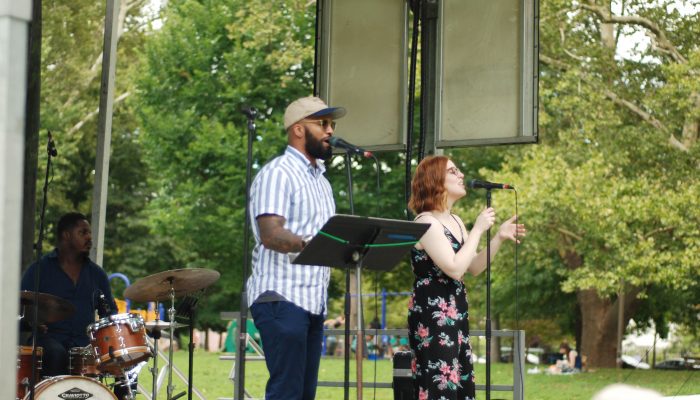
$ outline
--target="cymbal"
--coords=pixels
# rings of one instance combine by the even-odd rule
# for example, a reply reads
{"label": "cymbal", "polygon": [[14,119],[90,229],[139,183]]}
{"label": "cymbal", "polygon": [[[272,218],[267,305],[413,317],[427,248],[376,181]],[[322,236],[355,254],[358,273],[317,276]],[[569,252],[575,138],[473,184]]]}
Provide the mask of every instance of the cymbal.
{"label": "cymbal", "polygon": [[171,286],[174,291],[175,297],[179,297],[208,287],[219,279],[220,273],[214,270],[201,268],[186,268],[160,272],[140,279],[135,282],[124,291],[124,296],[133,301],[147,302],[148,301],[160,301],[167,300],[170,296]]}
{"label": "cymbal", "polygon": [[[71,317],[75,311],[75,307],[68,301],[57,296],[45,293],[38,293],[38,317],[37,319],[39,324],[45,324],[57,322]],[[26,321],[31,325],[34,320],[34,297],[35,293],[31,291],[20,291],[20,301],[21,311]]]}
{"label": "cymbal", "polygon": [[169,329],[172,324],[174,330],[179,328],[189,326],[186,324],[176,322],[172,323],[167,321],[157,320],[155,321],[148,321],[144,323],[146,331],[149,333],[156,331],[161,331]]}

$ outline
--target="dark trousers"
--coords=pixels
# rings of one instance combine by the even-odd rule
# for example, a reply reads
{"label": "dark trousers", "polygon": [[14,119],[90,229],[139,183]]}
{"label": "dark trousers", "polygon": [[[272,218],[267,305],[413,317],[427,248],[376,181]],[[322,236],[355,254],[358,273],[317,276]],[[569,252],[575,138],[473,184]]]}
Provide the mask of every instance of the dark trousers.
{"label": "dark trousers", "polygon": [[48,376],[69,375],[69,347],[55,339],[46,335],[38,335],[37,338],[36,345],[43,348],[41,376]]}
{"label": "dark trousers", "polygon": [[260,331],[266,363],[270,376],[266,386],[266,400],[313,400],[315,396],[320,361],[323,332],[323,316],[312,314],[290,302],[282,301],[253,304],[250,309],[255,325]]}

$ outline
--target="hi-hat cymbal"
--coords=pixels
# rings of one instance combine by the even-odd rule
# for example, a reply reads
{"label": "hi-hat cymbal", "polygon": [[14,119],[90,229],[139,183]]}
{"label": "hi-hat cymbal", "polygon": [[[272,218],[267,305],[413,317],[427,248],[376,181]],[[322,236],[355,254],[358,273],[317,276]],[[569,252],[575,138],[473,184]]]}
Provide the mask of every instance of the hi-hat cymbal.
{"label": "hi-hat cymbal", "polygon": [[220,276],[219,272],[214,270],[201,268],[187,268],[160,272],[140,279],[126,289],[124,293],[125,297],[133,301],[145,302],[150,301],[162,301],[168,299],[172,288],[176,297],[184,295],[206,288],[218,280]]}
{"label": "hi-hat cymbal", "polygon": [[[57,322],[71,317],[75,311],[75,307],[68,301],[57,296],[45,293],[38,293],[38,317],[37,319],[39,324],[45,324]],[[21,311],[27,323],[32,324],[34,320],[34,297],[35,293],[31,291],[20,291],[20,299]]]}
{"label": "hi-hat cymbal", "polygon": [[186,324],[175,322],[173,323],[165,321],[159,320],[155,321],[148,321],[144,323],[145,328],[148,333],[151,333],[155,331],[161,331],[170,329],[171,324],[174,330],[179,328],[189,326]]}

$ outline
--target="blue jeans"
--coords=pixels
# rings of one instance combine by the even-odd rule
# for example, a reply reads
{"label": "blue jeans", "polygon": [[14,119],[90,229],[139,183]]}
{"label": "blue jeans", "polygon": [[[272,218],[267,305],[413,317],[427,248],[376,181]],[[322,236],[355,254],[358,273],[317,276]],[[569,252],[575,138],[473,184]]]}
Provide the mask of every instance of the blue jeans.
{"label": "blue jeans", "polygon": [[266,363],[270,376],[266,386],[266,400],[313,400],[315,396],[320,361],[323,332],[323,316],[312,314],[290,302],[284,301],[255,303],[250,308],[255,325],[260,331]]}

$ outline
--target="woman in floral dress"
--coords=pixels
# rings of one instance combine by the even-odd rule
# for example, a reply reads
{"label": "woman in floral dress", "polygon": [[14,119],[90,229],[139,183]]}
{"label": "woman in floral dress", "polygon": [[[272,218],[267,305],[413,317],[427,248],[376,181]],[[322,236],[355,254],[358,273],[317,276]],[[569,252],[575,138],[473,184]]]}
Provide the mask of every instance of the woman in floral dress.
{"label": "woman in floral dress", "polygon": [[[425,158],[418,166],[412,181],[412,193],[409,206],[417,215],[414,220],[432,225],[412,250],[411,259],[415,279],[413,293],[409,303],[408,321],[410,345],[415,357],[413,368],[414,376],[415,398],[421,400],[470,400],[475,398],[475,380],[471,358],[467,295],[462,279],[466,271],[476,276],[486,268],[486,250],[477,253],[477,246],[482,235],[495,223],[495,212],[493,208],[484,209],[477,218],[471,231],[467,232],[462,220],[450,212],[455,202],[466,195],[464,176],[449,158],[442,156]],[[495,255],[505,240],[516,241],[526,233],[524,225],[515,223],[515,216],[502,224],[491,242],[491,257]]]}

